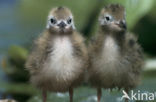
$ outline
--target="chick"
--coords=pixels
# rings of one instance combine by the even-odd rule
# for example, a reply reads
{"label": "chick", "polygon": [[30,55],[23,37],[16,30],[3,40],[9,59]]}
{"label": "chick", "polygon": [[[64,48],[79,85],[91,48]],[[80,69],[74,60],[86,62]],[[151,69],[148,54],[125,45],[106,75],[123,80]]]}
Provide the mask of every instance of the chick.
{"label": "chick", "polygon": [[88,56],[86,47],[84,43],[84,38],[75,29],[73,18],[73,16],[71,12],[68,8],[64,7],[56,7],[58,8],[53,8],[50,12],[48,18],[46,30],[42,33],[36,41],[35,40],[34,48],[31,53],[27,60],[26,65],[26,67],[30,73],[31,77],[30,79],[32,83],[32,84],[36,86],[42,90],[43,100],[43,102],[46,102],[46,96],[47,91],[54,92],[64,92],[69,91],[70,98],[70,102],[74,102],[72,101],[73,95],[73,88],[79,85],[83,81],[86,68],[88,64]]}
{"label": "chick", "polygon": [[[101,89],[102,88],[108,89],[117,88],[121,89],[122,88],[128,93],[129,90],[137,86],[139,82],[143,63],[142,50],[140,46],[137,42],[137,38],[133,35],[127,32],[126,30],[125,11],[123,6],[116,4],[111,4],[111,5],[104,7],[101,12],[99,18],[99,29],[94,40],[93,41],[90,45],[89,48],[90,66],[88,70],[89,74],[89,80],[93,86],[97,88],[97,94],[98,102],[100,102],[102,92]],[[126,101],[128,101],[127,98]]]}

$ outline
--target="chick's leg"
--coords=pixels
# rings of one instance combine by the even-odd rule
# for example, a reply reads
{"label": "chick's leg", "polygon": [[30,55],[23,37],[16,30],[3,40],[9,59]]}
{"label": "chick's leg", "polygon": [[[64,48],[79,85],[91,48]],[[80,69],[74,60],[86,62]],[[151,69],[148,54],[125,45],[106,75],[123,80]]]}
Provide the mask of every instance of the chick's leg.
{"label": "chick's leg", "polygon": [[42,96],[43,102],[46,102],[47,98],[47,92],[46,91],[42,91]]}
{"label": "chick's leg", "polygon": [[70,88],[69,91],[70,102],[73,102],[73,88]]}
{"label": "chick's leg", "polygon": [[102,92],[101,88],[97,88],[97,102],[100,102],[101,100]]}

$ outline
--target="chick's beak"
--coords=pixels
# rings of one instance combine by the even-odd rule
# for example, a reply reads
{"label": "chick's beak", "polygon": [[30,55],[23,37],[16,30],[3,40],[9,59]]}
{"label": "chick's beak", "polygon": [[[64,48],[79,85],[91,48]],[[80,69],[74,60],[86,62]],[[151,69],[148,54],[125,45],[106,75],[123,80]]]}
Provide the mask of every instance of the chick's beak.
{"label": "chick's beak", "polygon": [[57,25],[61,28],[65,28],[66,24],[66,23],[62,21]]}
{"label": "chick's beak", "polygon": [[126,22],[125,22],[121,20],[119,21],[114,22],[114,24],[124,29],[127,29]]}
{"label": "chick's beak", "polygon": [[120,27],[125,28],[123,29],[127,29],[126,22],[125,22],[121,20],[120,23]]}

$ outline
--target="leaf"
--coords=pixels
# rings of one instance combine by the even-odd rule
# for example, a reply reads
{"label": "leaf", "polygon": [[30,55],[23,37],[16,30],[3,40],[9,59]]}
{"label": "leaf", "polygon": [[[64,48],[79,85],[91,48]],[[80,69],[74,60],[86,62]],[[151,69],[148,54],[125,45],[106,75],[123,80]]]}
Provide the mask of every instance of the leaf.
{"label": "leaf", "polygon": [[22,60],[23,61],[24,59],[25,61],[28,55],[28,50],[22,47],[15,45],[13,45],[9,48],[8,53],[9,57],[16,61],[21,61]]}

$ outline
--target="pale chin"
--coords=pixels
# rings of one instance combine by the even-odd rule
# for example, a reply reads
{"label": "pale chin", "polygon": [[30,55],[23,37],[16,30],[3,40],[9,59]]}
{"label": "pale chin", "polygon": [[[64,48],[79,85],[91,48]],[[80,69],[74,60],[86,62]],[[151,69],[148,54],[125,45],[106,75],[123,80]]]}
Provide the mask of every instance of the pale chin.
{"label": "pale chin", "polygon": [[125,30],[123,29],[117,25],[111,25],[111,28],[117,31],[120,31]]}
{"label": "pale chin", "polygon": [[70,26],[66,26],[65,29],[70,29],[71,27],[74,31],[76,29],[74,25]]}
{"label": "pale chin", "polygon": [[[73,25],[69,26],[66,26],[65,29],[70,29],[71,26],[73,30],[74,30],[77,28]],[[50,24],[47,24],[46,29],[50,29],[52,26]],[[55,29],[59,29],[59,27],[57,26],[53,26]]]}

